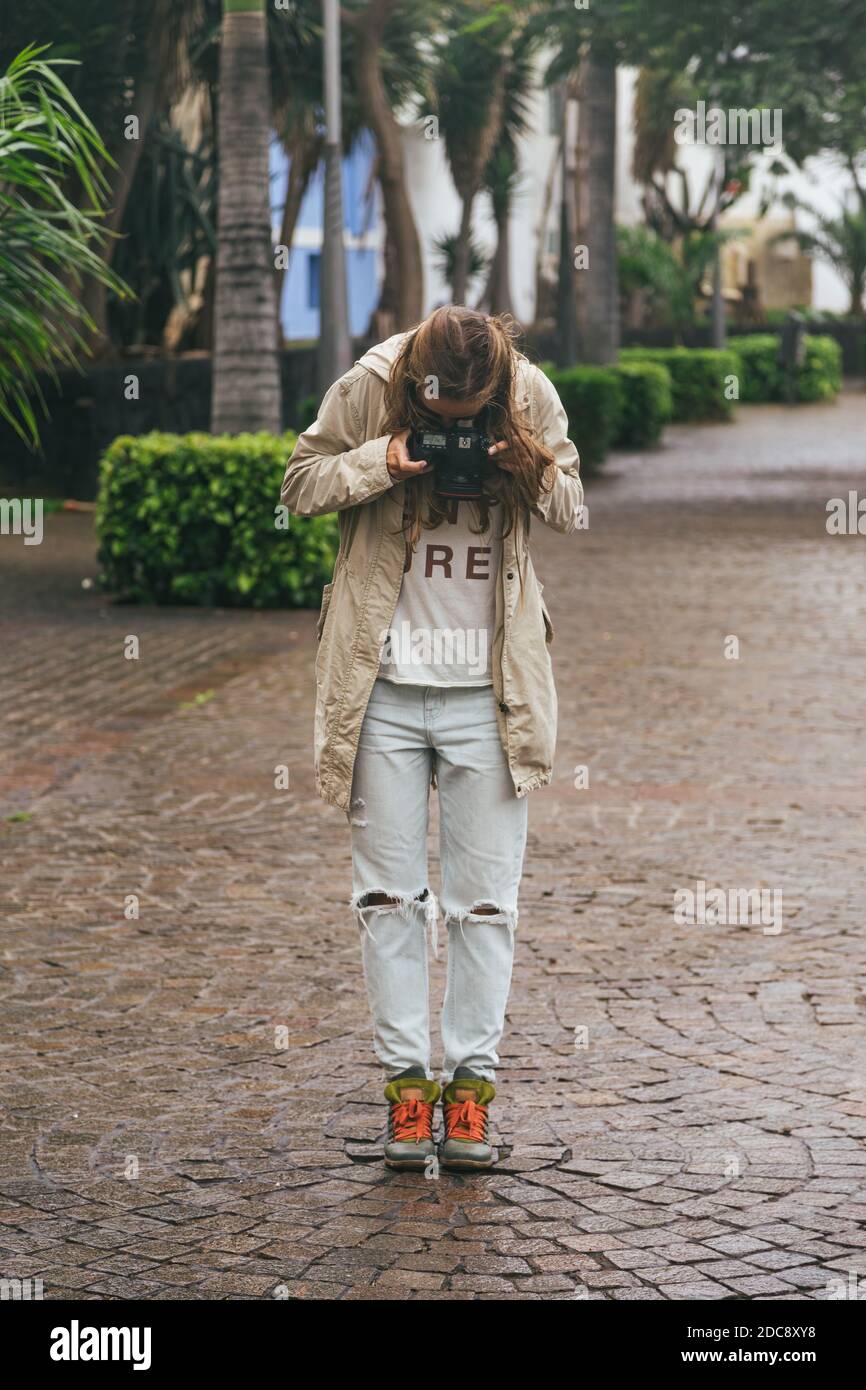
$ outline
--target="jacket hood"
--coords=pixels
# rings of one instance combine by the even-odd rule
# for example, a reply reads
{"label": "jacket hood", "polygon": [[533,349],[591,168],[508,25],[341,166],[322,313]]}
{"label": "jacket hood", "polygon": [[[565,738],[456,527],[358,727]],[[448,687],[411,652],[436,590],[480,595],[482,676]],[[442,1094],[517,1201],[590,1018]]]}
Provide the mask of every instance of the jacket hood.
{"label": "jacket hood", "polygon": [[370,348],[358,361],[358,365],[362,366],[385,381],[389,378],[391,367],[406,336],[406,332],[401,332]]}

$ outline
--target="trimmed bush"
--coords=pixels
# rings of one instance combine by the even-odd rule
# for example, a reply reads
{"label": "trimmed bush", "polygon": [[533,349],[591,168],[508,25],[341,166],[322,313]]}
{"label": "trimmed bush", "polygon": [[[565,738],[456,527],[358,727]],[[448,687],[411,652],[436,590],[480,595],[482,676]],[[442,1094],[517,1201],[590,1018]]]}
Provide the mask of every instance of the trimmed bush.
{"label": "trimmed bush", "polygon": [[580,365],[566,368],[547,370],[547,374],[558,392],[568,417],[569,433],[579,451],[582,472],[588,475],[598,470],[620,431],[623,411],[622,389],[618,369]]}
{"label": "trimmed bush", "polygon": [[[728,344],[740,357],[740,398],[747,403],[785,401],[785,373],[779,360],[780,336],[773,334],[756,334],[731,338]],[[794,397],[798,401],[816,401],[835,398],[842,386],[842,349],[838,341],[828,335],[807,335],[805,339],[805,358],[796,375]]]}
{"label": "trimmed bush", "polygon": [[834,398],[842,389],[842,346],[837,340],[827,335],[807,335],[805,345],[805,361],[800,371],[797,386],[797,398],[802,401],[815,401]]}
{"label": "trimmed bush", "polygon": [[630,361],[621,363],[618,369],[622,390],[622,418],[616,441],[616,447],[640,449],[658,445],[666,422],[672,418],[673,408],[671,377],[667,368],[659,362]]}
{"label": "trimmed bush", "polygon": [[756,334],[729,338],[729,345],[738,355],[741,365],[739,372],[740,390],[740,400],[746,403],[768,402],[783,399],[783,374],[778,358],[780,338],[773,334]]}
{"label": "trimmed bush", "polygon": [[294,446],[295,435],[252,434],[215,437],[202,433],[176,435],[154,432],[140,437],[122,436],[114,440],[101,460],[96,516],[102,587],[129,602],[257,607],[318,607],[323,583],[330,579],[338,544],[337,517],[286,518],[277,512],[286,461]]}
{"label": "trimmed bush", "polygon": [[733,413],[734,401],[726,397],[727,377],[738,374],[739,358],[730,350],[676,348],[633,348],[622,350],[620,357],[621,363],[650,362],[664,365],[670,373],[673,404],[673,420],[678,421],[709,421],[729,419]]}

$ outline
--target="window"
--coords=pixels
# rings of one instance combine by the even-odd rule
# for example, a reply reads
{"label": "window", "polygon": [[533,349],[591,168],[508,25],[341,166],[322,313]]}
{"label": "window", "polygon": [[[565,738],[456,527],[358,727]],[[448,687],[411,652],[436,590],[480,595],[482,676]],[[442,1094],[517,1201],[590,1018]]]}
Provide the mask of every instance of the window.
{"label": "window", "polygon": [[307,301],[309,309],[320,309],[320,287],[321,253],[311,253],[307,259]]}

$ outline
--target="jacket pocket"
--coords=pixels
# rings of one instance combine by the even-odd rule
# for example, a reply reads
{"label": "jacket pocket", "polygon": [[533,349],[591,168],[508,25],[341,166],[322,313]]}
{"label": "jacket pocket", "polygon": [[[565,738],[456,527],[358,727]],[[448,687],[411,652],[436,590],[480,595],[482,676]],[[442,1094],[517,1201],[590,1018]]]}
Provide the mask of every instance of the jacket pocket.
{"label": "jacket pocket", "polygon": [[333,591],[333,581],[327,583],[323,586],[322,597],[320,612],[317,624],[317,641],[321,641]]}

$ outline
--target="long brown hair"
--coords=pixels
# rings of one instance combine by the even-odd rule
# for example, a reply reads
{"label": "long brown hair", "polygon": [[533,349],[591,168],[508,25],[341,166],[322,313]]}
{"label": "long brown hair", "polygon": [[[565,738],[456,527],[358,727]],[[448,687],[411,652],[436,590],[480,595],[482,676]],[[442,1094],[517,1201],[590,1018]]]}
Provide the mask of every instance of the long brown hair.
{"label": "long brown hair", "polygon": [[[481,531],[488,528],[490,506],[498,499],[503,509],[503,534],[510,533],[519,510],[530,510],[552,484],[547,471],[555,456],[537,440],[518,410],[515,394],[518,354],[515,346],[516,326],[510,320],[454,305],[439,307],[405,337],[385,387],[386,433],[429,427],[433,417],[424,402],[438,397],[484,403],[479,415],[488,436],[509,446],[500,467],[493,467],[479,506]],[[437,527],[447,514],[447,503],[433,492],[430,474],[407,480],[404,527],[408,543],[416,546],[423,527]]]}

